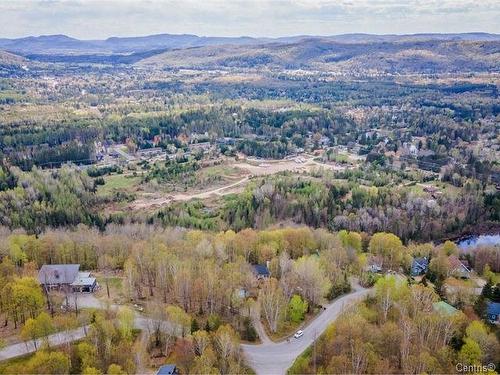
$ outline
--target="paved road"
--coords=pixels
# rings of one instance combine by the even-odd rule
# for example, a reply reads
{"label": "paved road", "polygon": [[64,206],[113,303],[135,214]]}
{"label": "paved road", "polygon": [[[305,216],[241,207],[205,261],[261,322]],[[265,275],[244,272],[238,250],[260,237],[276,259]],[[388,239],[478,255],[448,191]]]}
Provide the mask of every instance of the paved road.
{"label": "paved road", "polygon": [[[340,298],[333,302],[304,329],[304,335],[299,339],[291,339],[290,343],[285,342],[275,343],[268,339],[262,327],[259,327],[259,333],[262,339],[262,345],[240,345],[251,367],[259,374],[271,375],[285,374],[287,369],[291,366],[293,362],[328,326],[334,320],[340,315],[344,308],[366,296],[371,290],[357,287],[356,291]],[[57,346],[81,339],[86,336],[87,326],[68,331],[58,333],[48,336],[50,346]],[[0,351],[0,361],[36,352],[33,342],[26,342],[8,346]],[[83,307],[102,307],[102,303],[92,295],[78,296],[78,306]],[[134,325],[139,329],[145,330],[154,325],[155,321],[136,314]],[[169,322],[160,322],[167,329],[172,331],[175,329]],[[115,305],[111,305],[112,308],[120,308]],[[41,341],[36,346],[40,347]]]}
{"label": "paved road", "polygon": [[[70,331],[66,331],[54,334],[48,336],[48,341],[50,346],[58,346],[74,341],[81,339],[86,336],[86,330],[88,326],[84,327],[80,327],[76,329]],[[9,359],[31,353],[36,351],[33,341],[29,341],[11,345],[6,347],[0,351],[0,361]],[[37,340],[37,346],[38,348],[42,346],[42,340]]]}
{"label": "paved road", "polygon": [[291,338],[290,342],[270,343],[266,340],[260,345],[241,345],[250,366],[260,375],[278,375],[285,374],[287,370],[293,363],[296,358],[313,343],[314,339],[318,337],[328,326],[331,322],[335,320],[346,307],[360,300],[368,294],[371,290],[358,287],[357,290],[334,301],[304,329],[304,335],[298,339]]}
{"label": "paved road", "polygon": [[[0,350],[0,361],[9,359],[35,352],[43,344],[43,340],[37,340],[36,349],[33,341],[29,341],[16,344],[10,345]],[[84,338],[88,331],[89,326],[84,326],[73,330],[56,333],[48,336],[48,342],[51,347],[58,346]],[[144,317],[136,312],[134,323],[135,328],[142,330],[146,330],[151,329],[158,324],[162,325],[162,330],[168,330],[173,333],[180,332],[178,326],[177,328],[172,324],[166,321],[159,321]],[[78,304],[79,308],[105,308],[107,304],[97,299],[94,295],[88,294],[78,295]],[[110,303],[109,307],[116,310],[121,307]],[[74,303],[73,299],[70,295],[69,300],[70,305]]]}
{"label": "paved road", "polygon": [[[60,346],[67,343],[79,340],[85,337],[90,325],[72,330],[58,333],[48,336],[49,345],[52,347]],[[1,350],[0,351],[0,361],[22,356],[36,351],[33,341],[29,341],[11,345],[10,345]],[[134,324],[135,328],[142,330],[146,330],[154,325],[154,320],[137,316],[135,319]],[[161,321],[159,323],[164,325],[164,329],[173,329],[171,325],[167,322]],[[37,348],[39,349],[43,344],[43,340],[37,340]]]}

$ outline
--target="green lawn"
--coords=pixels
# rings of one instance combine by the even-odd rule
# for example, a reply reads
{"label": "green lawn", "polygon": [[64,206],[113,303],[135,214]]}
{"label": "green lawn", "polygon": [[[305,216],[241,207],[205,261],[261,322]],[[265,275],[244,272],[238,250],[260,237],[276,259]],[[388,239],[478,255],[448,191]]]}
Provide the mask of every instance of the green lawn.
{"label": "green lawn", "polygon": [[220,176],[223,177],[237,176],[243,172],[238,168],[226,165],[216,165],[201,169],[197,174],[202,178],[208,178]]}
{"label": "green lawn", "polygon": [[110,175],[104,177],[105,185],[100,185],[98,188],[98,194],[103,195],[108,195],[118,190],[125,190],[129,191],[140,183],[140,177],[128,176],[118,174],[116,175]]}
{"label": "green lawn", "polygon": [[[108,278],[108,282],[110,287],[115,287],[113,288],[121,289],[122,287],[122,282],[124,280],[120,277],[119,277],[112,276]],[[101,286],[105,285],[105,276],[97,276],[97,280],[98,282]]]}
{"label": "green lawn", "polygon": [[424,191],[422,186],[421,185],[413,184],[415,185],[410,185],[406,187],[405,187],[413,193],[419,196],[423,196],[427,194]]}

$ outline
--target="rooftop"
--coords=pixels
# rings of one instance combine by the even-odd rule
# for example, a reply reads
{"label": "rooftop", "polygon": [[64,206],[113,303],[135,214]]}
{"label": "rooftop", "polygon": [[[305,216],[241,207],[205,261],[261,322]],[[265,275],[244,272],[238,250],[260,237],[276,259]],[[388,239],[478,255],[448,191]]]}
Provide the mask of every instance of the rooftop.
{"label": "rooftop", "polygon": [[258,275],[265,276],[269,276],[270,274],[270,272],[266,265],[254,265],[253,267],[256,274]]}
{"label": "rooftop", "polygon": [[96,278],[92,277],[90,277],[90,272],[78,272],[77,276],[74,281],[70,284],[73,286],[87,286],[92,285],[96,282]]}
{"label": "rooftop", "polygon": [[427,267],[428,263],[428,262],[427,258],[423,257],[424,258],[414,258],[414,263],[416,263],[420,265],[420,266]]}
{"label": "rooftop", "polygon": [[40,270],[38,274],[38,279],[41,284],[70,284],[74,282],[78,274],[80,266],[79,264],[53,264],[51,265],[43,265]]}
{"label": "rooftop", "polygon": [[176,366],[172,364],[166,364],[168,365],[164,365],[159,368],[156,374],[159,375],[167,375],[176,374]]}
{"label": "rooftop", "polygon": [[456,308],[447,303],[443,301],[440,301],[433,304],[433,306],[434,310],[439,313],[444,315],[451,316],[459,312]]}
{"label": "rooftop", "polygon": [[500,303],[494,302],[490,302],[487,306],[487,313],[493,315],[500,315]]}
{"label": "rooftop", "polygon": [[454,269],[459,269],[461,268],[468,272],[470,272],[470,270],[457,256],[453,255],[452,255],[448,257],[450,265]]}

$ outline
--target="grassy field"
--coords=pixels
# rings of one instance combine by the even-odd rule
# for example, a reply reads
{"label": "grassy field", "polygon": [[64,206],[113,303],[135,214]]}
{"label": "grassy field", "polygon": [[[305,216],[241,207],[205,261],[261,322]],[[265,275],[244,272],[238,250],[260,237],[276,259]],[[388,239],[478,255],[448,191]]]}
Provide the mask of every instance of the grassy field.
{"label": "grassy field", "polygon": [[241,169],[228,165],[217,165],[200,169],[196,174],[196,177],[200,184],[204,186],[214,183],[218,184],[226,182],[232,179],[240,178],[244,173]]}
{"label": "grassy field", "polygon": [[[116,302],[123,298],[122,286],[123,278],[115,276],[110,276],[108,279],[108,283],[110,291],[110,297]],[[101,274],[96,274],[97,281],[100,285],[100,289],[96,295],[105,297],[107,296],[106,281],[106,277]]]}
{"label": "grassy field", "polygon": [[104,176],[105,184],[98,187],[98,194],[103,196],[108,195],[116,191],[127,191],[129,192],[140,183],[140,177],[128,176],[119,174],[115,175]]}

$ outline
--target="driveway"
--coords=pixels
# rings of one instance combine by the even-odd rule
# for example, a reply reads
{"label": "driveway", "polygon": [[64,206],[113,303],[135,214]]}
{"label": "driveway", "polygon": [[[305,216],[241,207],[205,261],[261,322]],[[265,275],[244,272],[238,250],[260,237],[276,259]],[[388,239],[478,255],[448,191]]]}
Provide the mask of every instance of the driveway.
{"label": "driveway", "polygon": [[285,374],[287,370],[293,363],[296,358],[312,344],[315,340],[329,325],[333,321],[340,315],[347,306],[357,302],[366,296],[371,290],[358,287],[355,291],[349,294],[339,298],[333,302],[308,325],[304,329],[304,334],[300,339],[291,338],[289,343],[286,342],[274,343],[264,339],[261,345],[241,345],[244,353],[249,365],[254,369],[257,374],[268,375],[278,375]]}

